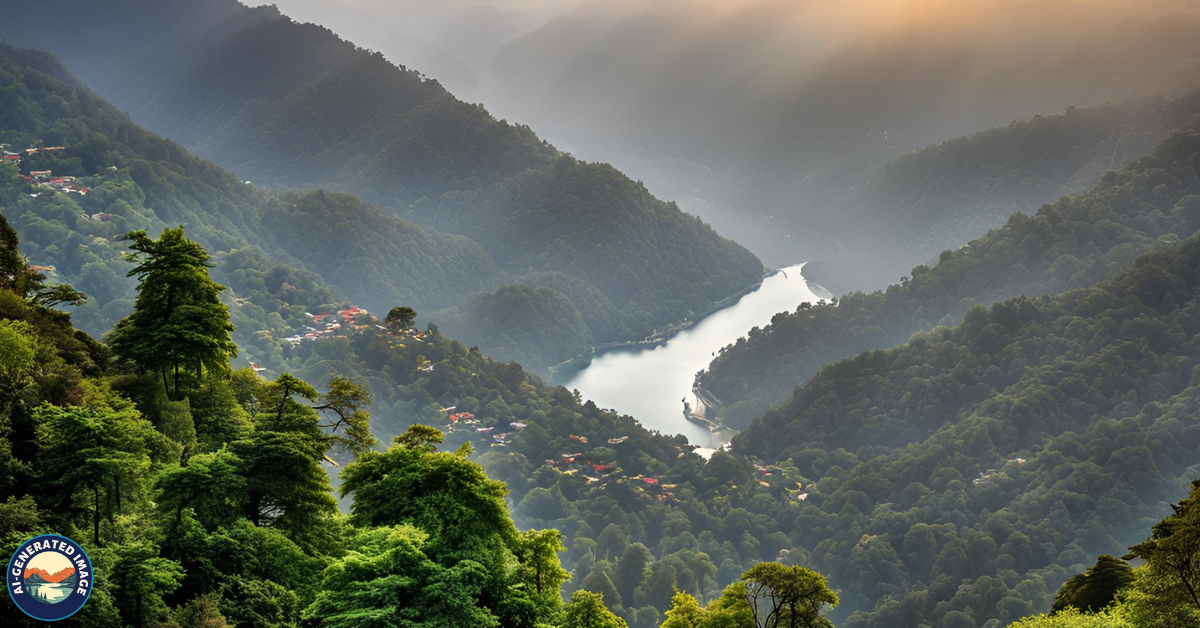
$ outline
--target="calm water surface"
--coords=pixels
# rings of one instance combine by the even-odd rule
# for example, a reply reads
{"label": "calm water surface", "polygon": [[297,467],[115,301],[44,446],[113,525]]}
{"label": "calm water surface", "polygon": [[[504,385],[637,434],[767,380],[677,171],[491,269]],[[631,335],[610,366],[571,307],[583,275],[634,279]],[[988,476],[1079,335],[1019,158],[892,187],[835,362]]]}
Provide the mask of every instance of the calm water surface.
{"label": "calm water surface", "polygon": [[701,426],[689,422],[684,418],[682,401],[685,396],[693,404],[691,390],[696,373],[706,368],[718,350],[747,334],[750,329],[767,325],[775,313],[795,310],[801,303],[817,301],[819,297],[813,290],[824,292],[815,286],[811,289],[801,274],[802,265],[795,265],[765,279],[759,289],[745,296],[735,304],[706,318],[694,327],[675,336],[665,344],[654,348],[605,353],[563,383],[569,389],[575,389],[602,408],[611,408],[634,417],[646,428],[668,434],[684,434],[691,443],[705,447],[717,446],[721,439]]}
{"label": "calm water surface", "polygon": [[38,585],[30,585],[29,590],[34,594],[43,597],[50,603],[55,603],[67,597],[71,592],[73,587],[67,585],[55,583],[49,583]]}

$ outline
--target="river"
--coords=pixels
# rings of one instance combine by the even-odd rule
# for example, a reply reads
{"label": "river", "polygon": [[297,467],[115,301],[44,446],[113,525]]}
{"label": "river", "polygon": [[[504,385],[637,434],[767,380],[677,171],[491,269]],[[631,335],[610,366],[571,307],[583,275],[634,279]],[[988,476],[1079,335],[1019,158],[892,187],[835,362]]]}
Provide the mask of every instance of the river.
{"label": "river", "polygon": [[653,348],[627,349],[605,352],[562,383],[569,389],[576,390],[602,408],[611,408],[634,417],[646,428],[668,434],[684,434],[691,443],[706,448],[716,447],[726,438],[684,419],[682,398],[695,405],[691,390],[696,373],[706,368],[718,350],[744,336],[753,328],[767,325],[775,313],[795,310],[800,304],[828,296],[820,286],[810,286],[801,274],[802,264],[789,267],[765,279],[757,290],[744,296],[736,303],[705,318],[696,325],[670,338],[666,343]]}

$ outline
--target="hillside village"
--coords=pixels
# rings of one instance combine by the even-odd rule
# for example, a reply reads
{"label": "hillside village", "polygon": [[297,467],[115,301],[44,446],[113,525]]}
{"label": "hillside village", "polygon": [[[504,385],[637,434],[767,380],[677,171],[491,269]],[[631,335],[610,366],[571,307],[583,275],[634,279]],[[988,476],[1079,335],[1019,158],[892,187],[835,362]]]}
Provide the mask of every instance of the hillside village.
{"label": "hillside village", "polygon": [[[76,184],[76,176],[54,176],[53,170],[32,170],[25,174],[19,175],[22,179],[36,187],[63,193],[85,195],[89,194],[90,188]],[[53,153],[65,150],[63,146],[45,147],[31,147],[18,152],[12,152],[7,145],[0,145],[0,161],[13,164],[19,168],[23,160],[34,155],[45,153]],[[30,193],[35,197],[43,192]]]}

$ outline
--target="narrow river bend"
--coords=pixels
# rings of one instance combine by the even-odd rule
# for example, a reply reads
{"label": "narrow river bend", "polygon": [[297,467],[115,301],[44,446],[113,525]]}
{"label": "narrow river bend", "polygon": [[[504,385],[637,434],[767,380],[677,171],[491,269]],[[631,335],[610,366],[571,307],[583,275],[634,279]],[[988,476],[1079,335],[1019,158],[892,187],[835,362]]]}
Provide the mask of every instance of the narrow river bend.
{"label": "narrow river bend", "polygon": [[693,327],[676,335],[664,344],[653,348],[616,350],[601,354],[583,369],[564,378],[563,385],[579,392],[602,408],[611,408],[634,417],[646,428],[668,434],[684,434],[691,443],[707,448],[719,445],[721,439],[704,428],[684,419],[682,400],[686,397],[693,404],[691,390],[696,373],[706,368],[718,350],[744,336],[753,328],[766,326],[776,313],[795,310],[802,302],[816,302],[825,291],[816,286],[810,287],[801,273],[802,264],[786,268],[764,280],[758,289],[746,295],[736,303],[707,317]]}

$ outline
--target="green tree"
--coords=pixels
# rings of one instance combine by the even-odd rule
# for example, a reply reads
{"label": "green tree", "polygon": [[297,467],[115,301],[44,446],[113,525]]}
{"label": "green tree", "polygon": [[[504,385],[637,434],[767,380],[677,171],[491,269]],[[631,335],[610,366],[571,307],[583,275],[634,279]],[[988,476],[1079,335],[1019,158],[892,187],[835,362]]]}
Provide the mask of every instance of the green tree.
{"label": "green tree", "polygon": [[829,589],[825,578],[821,574],[799,566],[787,567],[777,563],[759,563],[743,574],[741,578],[746,588],[746,599],[758,628],[810,628],[833,625],[822,616],[826,607],[836,607],[839,602],[838,596]]}
{"label": "green tree", "polygon": [[67,284],[43,284],[44,276],[37,273],[31,273],[26,289],[26,295],[30,302],[45,307],[50,308],[62,305],[80,305],[88,301],[90,297],[81,291]]}
{"label": "green tree", "polygon": [[51,503],[65,512],[91,511],[93,545],[101,546],[100,524],[104,513],[112,520],[123,509],[122,496],[139,494],[151,467],[153,455],[160,462],[172,451],[169,442],[132,408],[119,412],[78,408],[66,408],[44,405],[36,409],[35,418],[39,425],[40,456],[38,466]]}
{"label": "green tree", "polygon": [[242,462],[241,473],[247,482],[246,515],[254,525],[270,525],[286,532],[296,542],[312,536],[321,521],[336,514],[336,503],[332,496],[328,477],[320,464],[325,452],[325,443],[321,438],[297,431],[278,431],[256,430],[248,438],[234,442],[232,451]]}
{"label": "green tree", "polygon": [[394,437],[393,442],[398,446],[408,449],[420,450],[432,452],[436,450],[436,446],[444,441],[444,434],[436,428],[419,424],[413,424],[404,433]]}
{"label": "green tree", "polygon": [[666,620],[661,624],[661,628],[700,628],[704,612],[695,598],[688,593],[677,590],[671,601],[671,607],[665,612]]}
{"label": "green tree", "polygon": [[412,308],[407,306],[399,306],[391,309],[385,319],[386,325],[394,331],[402,331],[411,328],[414,323],[418,313]]}
{"label": "green tree", "polygon": [[1151,628],[1155,626],[1169,626],[1172,624],[1149,624],[1145,625],[1137,623],[1121,608],[1109,609],[1100,613],[1084,613],[1072,607],[1058,613],[1026,618],[1010,625],[1009,628]]}
{"label": "green tree", "polygon": [[158,493],[156,502],[160,510],[170,514],[173,520],[173,528],[181,524],[184,514],[189,511],[208,529],[230,524],[243,509],[246,498],[246,480],[238,473],[243,462],[226,448],[215,452],[195,455],[188,459],[186,466],[174,466],[164,469],[156,478]]}
{"label": "green tree", "polygon": [[509,516],[505,499],[507,490],[503,483],[491,480],[479,465],[468,459],[467,451],[439,452],[432,450],[430,442],[438,437],[426,429],[416,428],[396,440],[417,445],[396,444],[383,452],[366,452],[342,471],[342,495],[353,495],[352,518],[358,525],[412,525],[431,535],[426,549],[439,562],[456,557],[469,557],[476,560],[489,555],[494,562],[488,565],[493,573],[500,573],[505,551],[517,549],[519,536]]}
{"label": "green tree", "polygon": [[0,434],[6,446],[11,444],[11,432],[16,406],[23,405],[20,394],[31,384],[31,377],[38,363],[37,358],[41,348],[33,329],[29,325],[15,321],[0,321]]}
{"label": "green tree", "polygon": [[1153,526],[1148,540],[1131,548],[1130,558],[1140,558],[1146,562],[1139,570],[1137,581],[1138,600],[1145,613],[1168,625],[1200,626],[1200,479],[1192,482],[1192,491],[1188,498],[1173,507],[1173,513]]}
{"label": "green tree", "polygon": [[601,594],[585,591],[575,591],[564,607],[564,615],[563,628],[628,628],[627,622],[614,614],[605,607],[603,598]]}
{"label": "green tree", "polygon": [[4,216],[0,213],[0,287],[21,296],[25,296],[29,272],[27,263],[19,250],[19,240],[18,235]]}
{"label": "green tree", "polygon": [[115,546],[116,561],[113,567],[113,578],[121,588],[117,599],[123,615],[130,624],[140,628],[148,625],[168,609],[162,598],[177,589],[185,573],[179,563],[159,556],[159,548],[149,541],[139,540]]}
{"label": "green tree", "polygon": [[483,628],[498,626],[498,619],[479,603],[488,580],[486,570],[477,562],[466,560],[447,568],[432,561],[421,551],[428,537],[411,526],[387,526],[360,531],[353,542],[351,551],[325,569],[315,600],[304,612],[304,619],[322,628],[435,628],[455,626],[477,626]]}
{"label": "green tree", "polygon": [[632,543],[626,547],[617,563],[615,576],[623,604],[628,607],[632,607],[636,589],[644,582],[651,572],[649,566],[654,558],[648,549],[640,543]]}
{"label": "green tree", "polygon": [[[237,354],[237,347],[230,336],[235,327],[230,323],[228,310],[218,297],[225,288],[209,278],[209,256],[203,247],[185,237],[183,228],[165,229],[158,240],[151,239],[144,231],[129,232],[125,237],[132,241],[127,259],[137,265],[127,275],[138,278],[138,293],[133,312],[114,327],[109,341],[117,355],[134,363],[144,370],[160,373],[164,385],[176,399],[180,397],[180,370],[189,370],[200,380],[205,371],[224,374],[229,372],[228,359]],[[173,375],[173,386],[168,387],[168,374]]]}
{"label": "green tree", "polygon": [[202,595],[194,598],[174,610],[171,615],[175,623],[182,628],[229,628],[226,618],[220,613],[220,598],[216,595]]}
{"label": "green tree", "polygon": [[561,533],[554,529],[530,530],[522,532],[517,555],[528,580],[532,582],[535,590],[539,595],[549,596],[554,600],[561,600],[561,585],[570,577],[570,573],[562,568],[558,554],[566,550]]}
{"label": "green tree", "polygon": [[702,619],[701,628],[755,628],[755,621],[753,612],[748,603],[747,588],[744,581],[739,580],[727,586],[719,597],[708,604]]}
{"label": "green tree", "polygon": [[371,404],[370,394],[364,387],[344,377],[334,376],[328,392],[320,394],[317,399],[318,405],[312,408],[317,411],[332,416],[331,420],[320,423],[320,427],[327,431],[332,444],[348,449],[357,455],[374,446],[377,442],[370,430],[370,415],[365,408]]}

